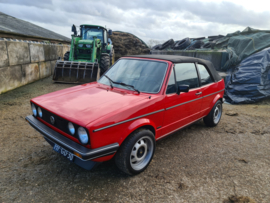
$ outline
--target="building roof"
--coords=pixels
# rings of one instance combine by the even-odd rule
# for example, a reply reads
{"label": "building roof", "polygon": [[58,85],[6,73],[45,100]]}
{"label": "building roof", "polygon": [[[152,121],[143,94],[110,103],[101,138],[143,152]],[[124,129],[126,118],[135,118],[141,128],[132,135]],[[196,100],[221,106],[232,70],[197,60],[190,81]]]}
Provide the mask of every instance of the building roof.
{"label": "building roof", "polygon": [[214,67],[211,61],[205,60],[199,58],[182,56],[174,55],[156,55],[152,54],[150,55],[137,55],[127,56],[130,57],[147,58],[165,60],[170,61],[174,63],[196,63],[204,65],[208,70],[212,76],[215,81],[218,81],[222,79]]}
{"label": "building roof", "polygon": [[70,43],[71,39],[62,35],[56,33],[47,29],[41,27],[34,24],[14,17],[1,12],[0,13],[0,35],[3,34],[8,34],[12,35],[13,34],[19,36],[17,35],[24,37],[32,37],[47,40],[53,40],[66,42]]}

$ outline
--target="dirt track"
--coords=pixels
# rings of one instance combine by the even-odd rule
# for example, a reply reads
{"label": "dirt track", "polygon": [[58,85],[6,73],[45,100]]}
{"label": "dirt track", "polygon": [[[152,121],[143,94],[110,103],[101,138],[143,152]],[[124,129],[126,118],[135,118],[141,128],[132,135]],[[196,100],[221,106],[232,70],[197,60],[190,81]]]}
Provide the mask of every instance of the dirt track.
{"label": "dirt track", "polygon": [[[25,116],[31,114],[29,102],[30,98],[50,92],[72,86],[65,84],[52,84],[51,78],[48,78],[0,95],[0,130],[0,202],[131,202],[222,202],[232,195],[247,196],[258,202],[270,202],[270,121],[270,104],[269,100],[256,105],[248,105],[234,106],[225,104],[223,116],[219,125],[214,128],[207,128],[201,121],[158,142],[154,158],[147,170],[139,175],[132,177],[125,175],[118,170],[113,161],[107,162],[102,164],[92,172],[87,171],[69,162],[63,157],[53,151],[50,145],[46,143],[40,134],[29,126],[24,120]],[[237,116],[229,116],[224,113],[231,114],[237,112]]]}

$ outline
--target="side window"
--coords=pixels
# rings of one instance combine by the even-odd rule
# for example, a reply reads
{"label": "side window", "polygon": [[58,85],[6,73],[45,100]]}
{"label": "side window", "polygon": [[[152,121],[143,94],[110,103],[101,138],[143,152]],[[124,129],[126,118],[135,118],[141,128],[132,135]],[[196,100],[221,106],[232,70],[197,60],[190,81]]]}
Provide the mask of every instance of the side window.
{"label": "side window", "polygon": [[213,81],[209,73],[205,67],[206,66],[200,65],[202,64],[197,64],[198,69],[201,79],[201,85],[204,85],[212,83]]}
{"label": "side window", "polygon": [[174,69],[172,69],[171,74],[169,79],[167,88],[166,93],[167,94],[177,93],[176,92],[175,78]]}
{"label": "side window", "polygon": [[189,89],[199,87],[198,75],[197,74],[196,68],[194,63],[182,63],[180,64],[176,64],[175,67],[176,80],[177,86],[182,85],[189,85]]}

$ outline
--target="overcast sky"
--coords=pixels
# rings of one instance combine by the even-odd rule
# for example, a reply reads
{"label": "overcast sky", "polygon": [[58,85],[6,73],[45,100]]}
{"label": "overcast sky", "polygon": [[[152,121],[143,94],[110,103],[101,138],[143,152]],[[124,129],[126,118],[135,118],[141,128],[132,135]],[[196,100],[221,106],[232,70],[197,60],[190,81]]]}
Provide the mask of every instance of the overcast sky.
{"label": "overcast sky", "polygon": [[270,15],[269,8],[270,4],[265,0],[225,0],[134,0],[39,0],[0,0],[0,11],[12,16],[28,21],[68,37],[71,35],[71,25],[74,24],[78,26],[81,24],[96,24],[110,28],[114,31],[123,31],[132,33],[147,42],[151,39],[163,41],[171,38],[178,40],[187,37],[198,37],[222,34],[223,35],[238,30],[242,30],[248,26],[260,29],[270,29]]}

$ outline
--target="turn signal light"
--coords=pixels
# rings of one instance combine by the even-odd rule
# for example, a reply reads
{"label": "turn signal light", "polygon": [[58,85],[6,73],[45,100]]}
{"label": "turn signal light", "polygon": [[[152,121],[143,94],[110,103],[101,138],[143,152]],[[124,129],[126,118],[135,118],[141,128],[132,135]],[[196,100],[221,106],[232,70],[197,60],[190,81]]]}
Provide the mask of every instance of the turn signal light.
{"label": "turn signal light", "polygon": [[78,157],[82,158],[82,155],[78,154],[80,153],[74,152],[74,156],[75,155]]}

